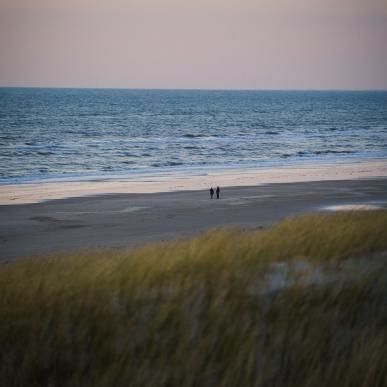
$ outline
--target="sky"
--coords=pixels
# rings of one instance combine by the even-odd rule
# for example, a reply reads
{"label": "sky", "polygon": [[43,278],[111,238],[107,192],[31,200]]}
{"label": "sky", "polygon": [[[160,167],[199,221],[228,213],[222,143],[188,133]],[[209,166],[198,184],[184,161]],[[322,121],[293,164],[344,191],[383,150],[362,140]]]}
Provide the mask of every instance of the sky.
{"label": "sky", "polygon": [[0,86],[59,87],[178,88],[189,89],[387,89],[387,0],[0,0]]}

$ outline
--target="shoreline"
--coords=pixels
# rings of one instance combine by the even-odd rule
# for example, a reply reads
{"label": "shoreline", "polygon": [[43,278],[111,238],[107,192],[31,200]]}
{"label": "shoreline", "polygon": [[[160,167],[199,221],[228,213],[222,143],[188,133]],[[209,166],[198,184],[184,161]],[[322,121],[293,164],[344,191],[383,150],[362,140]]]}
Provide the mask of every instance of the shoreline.
{"label": "shoreline", "polygon": [[349,180],[383,178],[387,178],[387,160],[383,159],[368,161],[361,160],[357,162],[338,164],[318,164],[282,166],[266,168],[249,168],[243,169],[233,168],[226,170],[212,170],[207,172],[203,170],[199,173],[184,175],[183,171],[175,172],[153,173],[138,175],[134,178],[118,178],[99,180],[62,181],[48,182],[8,184],[0,185],[0,205],[10,205],[40,203],[49,200],[54,200],[70,198],[112,194],[142,194],[184,191],[197,191],[209,189],[209,187],[218,185],[222,188],[231,187],[240,187],[257,186],[276,183],[291,183],[338,180]]}

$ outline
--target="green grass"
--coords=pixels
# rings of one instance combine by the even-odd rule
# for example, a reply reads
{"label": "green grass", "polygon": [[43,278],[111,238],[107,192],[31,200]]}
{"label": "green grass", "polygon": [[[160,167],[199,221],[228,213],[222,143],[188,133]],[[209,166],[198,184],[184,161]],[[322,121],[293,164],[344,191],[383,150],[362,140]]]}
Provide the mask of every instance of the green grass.
{"label": "green grass", "polygon": [[[150,246],[129,252],[105,250],[64,256],[29,259],[0,266],[0,386],[200,386],[241,386],[387,386],[387,313],[386,309],[387,289],[386,261],[374,258],[387,250],[387,211],[374,211],[307,216],[288,220],[267,231],[256,232],[225,230],[209,232],[191,240]],[[277,262],[309,261],[311,265],[337,271],[346,260],[361,260],[368,256],[368,269],[361,277],[341,276],[336,282],[307,286],[297,283],[275,292],[265,291],[273,266]]]}

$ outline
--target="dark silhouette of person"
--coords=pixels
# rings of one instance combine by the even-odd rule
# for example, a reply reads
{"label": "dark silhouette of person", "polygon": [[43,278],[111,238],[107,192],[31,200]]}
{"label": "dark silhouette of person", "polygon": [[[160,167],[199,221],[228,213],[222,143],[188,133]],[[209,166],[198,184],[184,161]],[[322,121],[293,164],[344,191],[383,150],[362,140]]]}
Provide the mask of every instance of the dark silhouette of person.
{"label": "dark silhouette of person", "polygon": [[214,191],[214,190],[211,186],[210,191],[210,195],[211,199],[213,199]]}
{"label": "dark silhouette of person", "polygon": [[220,189],[218,185],[216,189],[216,194],[218,200],[220,197]]}

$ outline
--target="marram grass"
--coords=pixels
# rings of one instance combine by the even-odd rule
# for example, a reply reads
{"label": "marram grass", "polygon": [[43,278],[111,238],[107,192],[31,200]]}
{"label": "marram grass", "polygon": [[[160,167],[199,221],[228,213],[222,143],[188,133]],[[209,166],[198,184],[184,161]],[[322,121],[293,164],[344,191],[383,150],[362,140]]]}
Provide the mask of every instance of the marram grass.
{"label": "marram grass", "polygon": [[[386,259],[379,259],[387,249],[387,211],[375,211],[306,216],[288,220],[267,231],[257,232],[230,230],[213,231],[191,240],[150,246],[130,252],[108,251],[81,253],[68,256],[27,259],[0,267],[0,386],[172,386],[182,387],[305,386],[387,386],[387,313],[386,309],[387,289]],[[269,282],[277,281],[270,273],[273,266],[307,261],[311,267],[329,267],[328,275],[337,280],[312,283],[292,282],[274,291],[268,291]],[[336,276],[346,262],[362,262],[365,274],[352,277],[350,272]]]}

